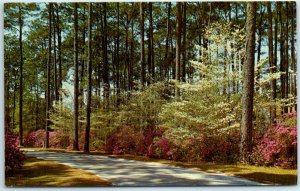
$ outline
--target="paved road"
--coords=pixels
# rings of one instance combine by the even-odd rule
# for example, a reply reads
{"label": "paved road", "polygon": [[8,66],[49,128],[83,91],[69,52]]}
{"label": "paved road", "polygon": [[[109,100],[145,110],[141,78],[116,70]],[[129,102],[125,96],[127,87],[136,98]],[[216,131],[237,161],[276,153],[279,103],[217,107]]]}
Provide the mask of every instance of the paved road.
{"label": "paved road", "polygon": [[42,151],[27,151],[26,154],[30,156],[54,161],[63,164],[82,169],[96,174],[112,182],[113,186],[191,186],[220,185],[224,186],[239,185],[245,186],[248,185],[255,186],[261,184],[256,182],[232,176],[221,174],[208,173],[191,169],[177,167],[151,162],[145,162],[116,158],[112,158],[105,156],[78,154],[62,153]]}

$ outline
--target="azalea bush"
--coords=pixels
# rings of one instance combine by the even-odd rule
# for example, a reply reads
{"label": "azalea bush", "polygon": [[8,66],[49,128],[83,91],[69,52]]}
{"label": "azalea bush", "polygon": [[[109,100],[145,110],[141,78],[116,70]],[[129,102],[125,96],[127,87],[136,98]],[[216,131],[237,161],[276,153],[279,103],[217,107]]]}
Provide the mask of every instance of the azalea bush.
{"label": "azalea bush", "polygon": [[267,132],[261,138],[258,142],[255,148],[252,156],[254,163],[258,165],[277,166],[292,168],[295,168],[297,165],[297,125],[296,121],[297,115],[296,113],[292,113],[285,115],[267,130]]}
{"label": "azalea bush", "polygon": [[8,173],[12,173],[17,169],[21,168],[24,163],[25,157],[25,156],[22,151],[18,148],[19,143],[18,138],[17,136],[10,134],[5,134],[5,172]]}
{"label": "azalea bush", "polygon": [[29,147],[42,147],[44,146],[45,134],[45,130],[41,129],[40,129],[36,131],[32,131],[27,134],[24,140],[24,146]]}
{"label": "azalea bush", "polygon": [[147,156],[154,157],[154,154],[151,153],[151,149],[148,148],[153,147],[154,140],[158,137],[160,138],[163,134],[164,130],[163,129],[151,128],[146,129],[148,130],[142,131],[138,131],[133,128],[129,126],[123,126],[113,131],[108,138],[106,143],[105,146],[105,151],[109,153],[118,154],[122,154],[127,153]]}

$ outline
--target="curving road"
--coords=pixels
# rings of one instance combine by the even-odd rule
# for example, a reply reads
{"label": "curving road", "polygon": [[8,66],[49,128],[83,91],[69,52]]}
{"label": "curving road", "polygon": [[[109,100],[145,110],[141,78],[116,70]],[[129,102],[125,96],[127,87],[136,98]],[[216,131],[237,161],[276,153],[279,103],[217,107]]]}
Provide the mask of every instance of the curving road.
{"label": "curving road", "polygon": [[113,186],[201,186],[212,185],[216,186],[220,185],[225,186],[247,186],[253,186],[262,185],[262,184],[252,181],[236,177],[223,174],[208,173],[191,169],[171,166],[153,162],[145,162],[116,158],[112,158],[105,156],[81,154],[62,153],[43,151],[27,151],[26,155],[53,161],[74,167],[94,173],[112,182]]}

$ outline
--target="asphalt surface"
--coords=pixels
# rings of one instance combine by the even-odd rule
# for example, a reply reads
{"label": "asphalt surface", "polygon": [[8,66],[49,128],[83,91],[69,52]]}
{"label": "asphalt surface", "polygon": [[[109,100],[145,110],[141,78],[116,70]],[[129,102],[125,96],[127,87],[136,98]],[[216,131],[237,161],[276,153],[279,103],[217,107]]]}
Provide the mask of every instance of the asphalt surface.
{"label": "asphalt surface", "polygon": [[217,186],[255,186],[262,185],[260,183],[237,177],[233,176],[229,176],[221,173],[209,173],[191,169],[173,166],[152,162],[145,162],[109,157],[105,156],[82,154],[63,153],[43,151],[25,151],[26,155],[53,161],[90,172],[94,173],[104,179],[111,181],[114,186],[206,186],[210,185]]}

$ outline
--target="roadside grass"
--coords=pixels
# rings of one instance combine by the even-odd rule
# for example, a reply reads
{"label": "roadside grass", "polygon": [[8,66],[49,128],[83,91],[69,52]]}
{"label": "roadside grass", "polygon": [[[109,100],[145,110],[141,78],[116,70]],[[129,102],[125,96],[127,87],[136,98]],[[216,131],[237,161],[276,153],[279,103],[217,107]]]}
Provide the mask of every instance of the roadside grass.
{"label": "roadside grass", "polygon": [[[208,162],[180,162],[168,160],[160,159],[155,159],[142,156],[130,155],[132,154],[116,155],[108,154],[103,151],[93,151],[88,154],[95,155],[103,155],[116,158],[121,158],[131,160],[143,161],[148,162],[156,162],[169,165],[182,167],[186,168],[190,168],[211,173],[224,173],[231,176],[236,176],[263,183],[270,185],[297,185],[297,169],[285,169],[277,167],[266,167],[250,165],[236,164],[223,164]],[[86,154],[86,153],[79,151],[71,151],[63,149],[56,149],[48,148],[50,149],[40,148],[24,148],[24,150],[46,151],[61,152],[71,153]]]}
{"label": "roadside grass", "polygon": [[168,160],[158,159],[153,159],[143,156],[138,156],[127,154],[125,155],[106,155],[108,156],[118,158],[122,158],[132,160],[144,161],[149,162],[158,162],[158,163],[187,168],[190,168],[211,173],[224,173],[228,175],[240,177],[270,185],[297,185],[297,169],[285,169],[277,167],[267,167],[250,165],[236,164],[223,164],[208,162],[180,162]]}
{"label": "roadside grass", "polygon": [[22,168],[16,171],[13,176],[9,176],[5,177],[5,182],[6,186],[11,187],[46,187],[44,186],[51,187],[58,186],[62,187],[67,186],[110,186],[111,182],[104,180],[92,173],[88,172],[75,168],[65,165],[50,161],[39,159],[32,157],[27,157],[24,164]]}

